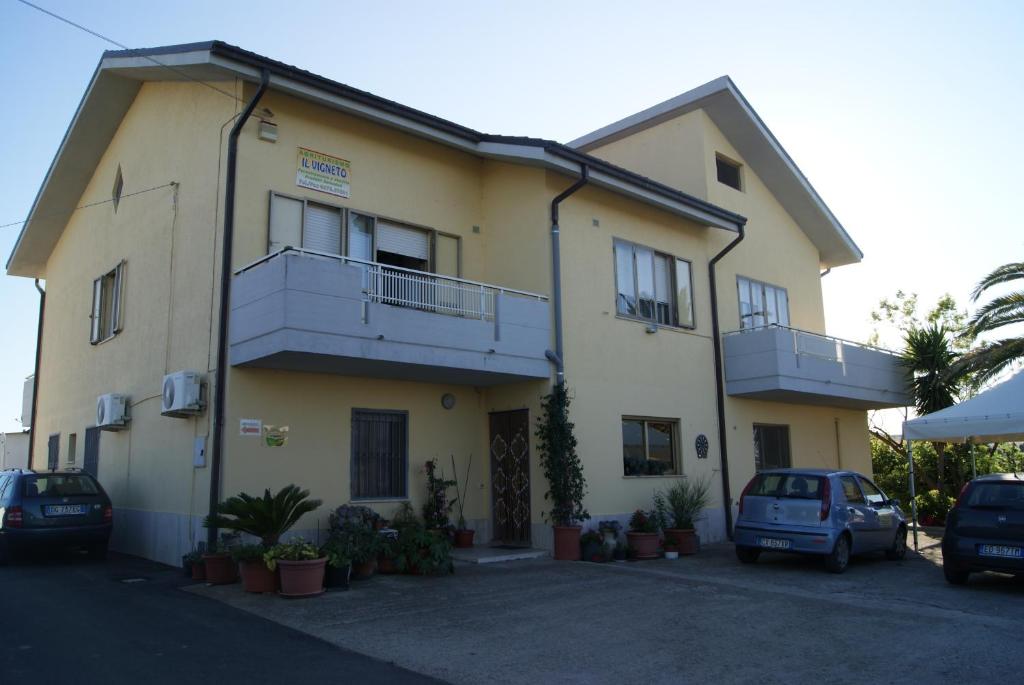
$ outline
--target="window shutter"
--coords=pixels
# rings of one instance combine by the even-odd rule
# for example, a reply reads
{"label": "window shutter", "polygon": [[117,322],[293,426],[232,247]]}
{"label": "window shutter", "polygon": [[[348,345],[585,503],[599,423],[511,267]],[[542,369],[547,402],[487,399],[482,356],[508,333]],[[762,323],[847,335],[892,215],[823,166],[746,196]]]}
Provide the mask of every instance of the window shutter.
{"label": "window shutter", "polygon": [[302,231],[303,201],[277,195],[272,193],[270,208],[270,220],[268,236],[268,255],[277,252],[287,246],[298,248],[302,247]]}
{"label": "window shutter", "polygon": [[91,322],[90,342],[93,344],[99,342],[100,335],[101,315],[102,285],[102,277],[94,280]]}
{"label": "window shutter", "polygon": [[308,249],[337,255],[341,255],[341,213],[339,209],[309,203],[306,207],[304,221],[302,247]]}
{"label": "window shutter", "polygon": [[377,250],[428,261],[429,255],[429,234],[425,231],[397,225],[378,220],[377,225]]}
{"label": "window shutter", "polygon": [[112,332],[116,334],[122,330],[123,326],[123,298],[125,261],[121,261],[116,267],[115,272],[112,307],[111,311],[112,321]]}

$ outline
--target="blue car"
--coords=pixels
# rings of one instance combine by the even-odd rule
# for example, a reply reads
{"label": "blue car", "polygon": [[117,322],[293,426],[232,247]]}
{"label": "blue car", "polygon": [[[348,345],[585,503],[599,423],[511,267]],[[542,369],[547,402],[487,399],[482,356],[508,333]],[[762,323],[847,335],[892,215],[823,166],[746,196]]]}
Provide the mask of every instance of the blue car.
{"label": "blue car", "polygon": [[755,563],[763,550],[816,555],[824,558],[826,570],[835,573],[844,572],[852,555],[883,551],[890,560],[901,560],[906,554],[907,522],[897,500],[889,498],[866,477],[856,472],[839,470],[789,468],[766,470],[756,475],[744,489],[739,502],[739,514],[733,531],[737,557],[743,563]]}

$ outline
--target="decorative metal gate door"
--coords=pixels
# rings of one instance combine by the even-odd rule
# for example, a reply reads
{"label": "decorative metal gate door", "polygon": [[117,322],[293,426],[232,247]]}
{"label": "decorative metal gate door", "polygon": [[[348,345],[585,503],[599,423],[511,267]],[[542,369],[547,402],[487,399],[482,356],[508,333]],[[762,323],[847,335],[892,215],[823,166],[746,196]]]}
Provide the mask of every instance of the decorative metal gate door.
{"label": "decorative metal gate door", "polygon": [[513,411],[490,413],[490,463],[492,478],[492,511],[495,540],[504,544],[529,546],[530,542],[531,523],[530,504],[529,413],[527,409]]}

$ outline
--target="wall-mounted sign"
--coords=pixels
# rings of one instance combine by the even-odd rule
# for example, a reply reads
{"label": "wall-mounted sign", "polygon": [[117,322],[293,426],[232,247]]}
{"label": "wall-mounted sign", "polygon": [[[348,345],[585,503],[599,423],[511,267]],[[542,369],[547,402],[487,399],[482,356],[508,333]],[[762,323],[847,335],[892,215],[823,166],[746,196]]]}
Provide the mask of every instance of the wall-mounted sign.
{"label": "wall-mounted sign", "polygon": [[260,419],[248,419],[244,418],[240,420],[240,436],[260,437],[262,430],[262,423]]}
{"label": "wall-mounted sign", "polygon": [[270,425],[265,425],[263,429],[264,444],[268,447],[281,447],[287,444],[289,430],[289,426],[283,426],[277,427]]}
{"label": "wall-mounted sign", "polygon": [[708,439],[703,433],[697,436],[695,443],[696,452],[699,459],[707,459],[709,448],[709,443]]}
{"label": "wall-mounted sign", "polygon": [[298,147],[296,185],[345,198],[350,197],[351,165],[349,161],[304,148]]}

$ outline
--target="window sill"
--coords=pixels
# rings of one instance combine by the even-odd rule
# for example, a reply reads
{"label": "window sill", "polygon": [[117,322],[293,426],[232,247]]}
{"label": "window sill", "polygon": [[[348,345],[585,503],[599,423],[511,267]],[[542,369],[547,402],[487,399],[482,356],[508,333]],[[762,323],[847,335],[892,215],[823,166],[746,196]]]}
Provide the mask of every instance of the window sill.
{"label": "window sill", "polygon": [[383,497],[361,498],[352,497],[351,502],[357,502],[365,504],[382,503],[391,503],[409,501],[411,500],[408,496],[398,496],[394,497]]}
{"label": "window sill", "polygon": [[646,326],[652,326],[660,330],[665,330],[684,333],[696,333],[696,326],[676,326],[658,323],[645,319],[622,314],[616,313],[615,318],[621,320],[645,325]]}
{"label": "window sill", "polygon": [[687,478],[686,474],[665,474],[661,475],[625,475],[621,478],[626,480],[639,479],[646,479],[667,478],[674,479]]}
{"label": "window sill", "polygon": [[92,346],[98,346],[110,341],[117,337],[118,333],[113,334],[100,340],[91,343]]}

